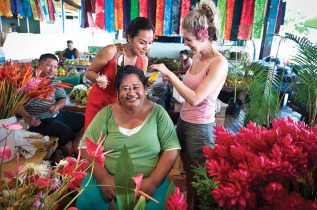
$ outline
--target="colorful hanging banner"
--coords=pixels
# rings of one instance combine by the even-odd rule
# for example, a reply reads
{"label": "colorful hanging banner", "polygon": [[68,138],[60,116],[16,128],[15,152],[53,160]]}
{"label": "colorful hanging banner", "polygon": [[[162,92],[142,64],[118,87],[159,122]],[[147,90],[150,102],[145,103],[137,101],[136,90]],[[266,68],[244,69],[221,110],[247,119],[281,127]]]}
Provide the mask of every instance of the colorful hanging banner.
{"label": "colorful hanging banner", "polygon": [[139,16],[139,1],[137,0],[131,0],[131,6],[130,19],[132,20]]}
{"label": "colorful hanging banner", "polygon": [[130,0],[126,0],[124,1],[123,2],[123,15],[124,27],[124,31],[126,31],[127,26],[130,21],[131,8],[131,4]]}
{"label": "colorful hanging banner", "polygon": [[164,36],[168,36],[171,35],[171,30],[172,14],[172,0],[165,0],[164,11],[164,19],[163,34]]}
{"label": "colorful hanging banner", "polygon": [[155,35],[162,36],[163,34],[164,15],[164,0],[156,0],[156,12],[155,29]]}
{"label": "colorful hanging banner", "polygon": [[253,19],[254,13],[254,0],[244,0],[244,3],[242,9],[240,24],[237,38],[243,40],[250,40],[251,36]]}
{"label": "colorful hanging banner", "polygon": [[25,17],[30,17],[32,16],[31,11],[30,3],[29,0],[19,0],[20,12],[20,16]]}
{"label": "colorful hanging banner", "polygon": [[48,9],[49,13],[50,21],[55,21],[54,10],[54,9],[53,5],[52,0],[47,0],[48,5]]}
{"label": "colorful hanging banner", "polygon": [[231,41],[235,41],[237,40],[237,36],[240,22],[242,8],[243,2],[245,0],[235,0],[235,7],[234,11],[233,20],[232,26],[230,39]]}
{"label": "colorful hanging banner", "polygon": [[264,21],[264,15],[266,7],[266,4],[267,0],[255,0],[254,13],[253,23],[252,32],[252,39],[260,39],[262,34],[263,27]]}
{"label": "colorful hanging banner", "polygon": [[85,5],[84,7],[85,3],[85,0],[81,0],[81,14],[80,12],[81,16],[81,22],[80,27],[85,28],[86,27],[85,22]]}
{"label": "colorful hanging banner", "polygon": [[105,0],[95,0],[95,11],[96,13],[95,26],[100,29],[104,30],[105,28]]}
{"label": "colorful hanging banner", "polygon": [[180,15],[179,31],[180,36],[182,33],[182,22],[186,15],[189,13],[190,9],[190,0],[182,0]]}
{"label": "colorful hanging banner", "polygon": [[93,0],[85,0],[85,8],[86,20],[85,18],[86,24],[85,22],[86,27],[95,27],[94,21],[93,18],[92,13],[94,13],[95,9],[94,5],[92,1]]}
{"label": "colorful hanging banner", "polygon": [[114,28],[117,30],[123,30],[123,0],[115,0],[114,3],[115,8],[114,11]]}
{"label": "colorful hanging banner", "polygon": [[171,31],[171,35],[178,35],[179,31],[180,18],[180,14],[181,0],[173,0],[172,3],[172,20]]}
{"label": "colorful hanging banner", "polygon": [[147,18],[148,16],[148,1],[146,0],[139,0],[139,15],[140,17],[144,17]]}
{"label": "colorful hanging banner", "polygon": [[18,15],[20,14],[19,1],[20,0],[10,0],[11,11],[13,15]]}
{"label": "colorful hanging banner", "polygon": [[225,0],[218,2],[218,5],[217,5],[219,13],[220,29],[220,34],[219,38],[222,39],[224,38],[224,34],[226,18],[226,12],[227,0]]}
{"label": "colorful hanging banner", "polygon": [[105,0],[105,30],[110,33],[116,32],[114,28],[114,1],[112,0]]}
{"label": "colorful hanging banner", "polygon": [[230,40],[231,33],[233,20],[234,10],[235,0],[227,0],[227,4],[226,17],[225,27],[224,34],[224,40]]}
{"label": "colorful hanging banner", "polygon": [[284,21],[284,17],[283,17],[285,13],[285,6],[286,2],[284,2],[281,0],[280,1],[278,11],[276,24],[275,29],[275,34],[278,34],[280,29],[280,27],[283,21]]}
{"label": "colorful hanging banner", "polygon": [[36,0],[38,7],[38,8],[40,15],[40,21],[43,22],[44,21],[44,17],[41,4],[40,5],[40,0]]}
{"label": "colorful hanging banner", "polygon": [[193,10],[197,5],[200,1],[201,0],[191,0],[190,5],[190,10]]}
{"label": "colorful hanging banner", "polygon": [[11,5],[10,0],[3,0],[1,4],[0,5],[0,16],[12,17],[13,15],[11,11]]}
{"label": "colorful hanging banner", "polygon": [[37,0],[30,0],[31,11],[32,11],[33,16],[34,20],[39,20],[41,19],[41,15],[39,9],[39,5],[37,4]]}
{"label": "colorful hanging banner", "polygon": [[147,13],[147,17],[153,25],[154,26],[155,26],[156,12],[156,0],[148,0],[148,5],[147,9],[148,9]]}

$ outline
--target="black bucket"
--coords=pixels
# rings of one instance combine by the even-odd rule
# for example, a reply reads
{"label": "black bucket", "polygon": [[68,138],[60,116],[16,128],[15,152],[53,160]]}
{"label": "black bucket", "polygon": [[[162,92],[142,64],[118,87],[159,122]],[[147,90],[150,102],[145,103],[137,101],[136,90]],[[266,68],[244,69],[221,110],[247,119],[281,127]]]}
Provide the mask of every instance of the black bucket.
{"label": "black bucket", "polygon": [[242,102],[240,99],[236,99],[236,103],[234,103],[234,99],[232,96],[229,100],[228,107],[226,109],[226,115],[229,115],[237,117],[239,116],[243,103]]}

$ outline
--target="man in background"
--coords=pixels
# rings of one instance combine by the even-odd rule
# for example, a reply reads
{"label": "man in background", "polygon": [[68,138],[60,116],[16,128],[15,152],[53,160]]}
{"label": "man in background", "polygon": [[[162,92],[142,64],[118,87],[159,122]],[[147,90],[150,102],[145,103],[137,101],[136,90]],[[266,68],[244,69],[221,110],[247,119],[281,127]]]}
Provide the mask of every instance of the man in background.
{"label": "man in background", "polygon": [[70,59],[81,58],[81,55],[79,51],[75,48],[74,49],[73,42],[70,40],[68,40],[67,43],[67,48],[63,51],[60,53],[59,58],[61,60]]}

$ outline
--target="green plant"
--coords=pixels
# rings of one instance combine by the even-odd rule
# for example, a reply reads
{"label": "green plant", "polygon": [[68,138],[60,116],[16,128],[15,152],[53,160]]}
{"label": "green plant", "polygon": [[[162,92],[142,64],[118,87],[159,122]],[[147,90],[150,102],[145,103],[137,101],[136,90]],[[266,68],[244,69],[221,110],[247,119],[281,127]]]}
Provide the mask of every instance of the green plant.
{"label": "green plant", "polygon": [[293,35],[290,35],[286,37],[293,41],[297,44],[296,46],[298,53],[291,58],[294,63],[294,68],[298,71],[299,75],[295,88],[294,93],[295,91],[295,100],[301,104],[305,105],[308,109],[309,115],[309,126],[314,126],[317,122],[316,116],[317,114],[317,46],[304,37],[301,38]]}
{"label": "green plant", "polygon": [[194,178],[198,181],[196,182],[192,182],[192,186],[197,189],[197,193],[199,197],[199,209],[205,210],[212,209],[222,209],[218,207],[217,200],[213,198],[212,197],[210,193],[213,189],[218,187],[216,182],[214,182],[214,177],[209,177],[207,173],[207,168],[200,165],[196,166],[198,167],[192,166],[192,171],[195,173]]}
{"label": "green plant", "polygon": [[[284,73],[282,73],[282,76],[277,75],[275,71],[277,65],[276,60],[273,66],[268,67],[264,67],[257,63],[253,63],[249,66],[248,73],[252,78],[252,82],[250,82],[248,89],[249,98],[246,103],[246,114],[244,120],[244,126],[250,121],[257,123],[259,125],[265,125],[269,129],[271,121],[279,116],[280,104],[283,97],[280,98],[280,92]],[[282,42],[287,38],[281,37],[278,47],[277,52],[275,57],[277,58],[280,46]]]}

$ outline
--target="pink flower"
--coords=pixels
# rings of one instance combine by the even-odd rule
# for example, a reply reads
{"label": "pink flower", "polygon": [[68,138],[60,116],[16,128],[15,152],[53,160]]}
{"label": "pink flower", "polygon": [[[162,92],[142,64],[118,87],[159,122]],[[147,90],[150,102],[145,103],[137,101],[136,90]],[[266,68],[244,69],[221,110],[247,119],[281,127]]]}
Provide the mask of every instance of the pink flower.
{"label": "pink flower", "polygon": [[202,28],[198,30],[196,34],[198,38],[198,40],[203,41],[207,40],[209,38],[208,31],[207,29],[203,28]]}
{"label": "pink flower", "polygon": [[66,210],[79,210],[75,207],[70,207]]}
{"label": "pink flower", "polygon": [[0,147],[0,158],[3,158],[5,160],[9,159],[11,155],[11,148],[6,146],[7,147],[1,146]]}
{"label": "pink flower", "polygon": [[27,83],[15,92],[18,93],[26,91],[32,90],[38,86],[38,85],[41,81],[40,79],[32,78],[30,79],[26,82]]}
{"label": "pink flower", "polygon": [[180,194],[180,190],[178,186],[175,190],[173,197],[170,192],[169,197],[166,201],[168,201],[167,202],[166,206],[167,210],[186,210],[188,205],[186,203],[186,198],[185,200],[183,193],[181,196]]}
{"label": "pink flower", "polygon": [[34,199],[34,203],[33,205],[38,208],[43,209],[45,204],[46,204],[47,200],[46,197],[46,193],[43,193],[41,190]]}
{"label": "pink flower", "polygon": [[86,139],[87,152],[93,160],[94,158],[96,162],[102,166],[104,165],[105,155],[106,154],[113,151],[114,150],[110,150],[106,152],[103,152],[104,148],[104,147],[100,145],[102,145],[106,138],[106,135],[100,143],[100,141],[102,137],[102,132],[101,132],[97,143],[94,142],[90,140],[88,136],[87,135],[85,141]]}
{"label": "pink flower", "polygon": [[8,130],[10,129],[11,130],[19,130],[23,129],[23,127],[20,123],[16,122],[17,123],[13,123],[9,125],[7,124],[2,124],[2,127]]}
{"label": "pink flower", "polygon": [[139,174],[139,175],[132,177],[136,185],[135,189],[135,193],[134,202],[137,196],[142,183],[143,175],[144,174]]}

